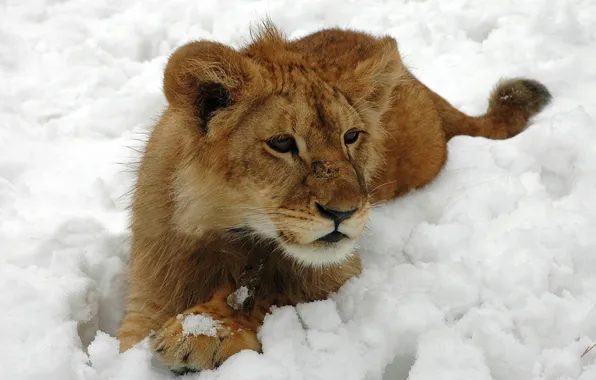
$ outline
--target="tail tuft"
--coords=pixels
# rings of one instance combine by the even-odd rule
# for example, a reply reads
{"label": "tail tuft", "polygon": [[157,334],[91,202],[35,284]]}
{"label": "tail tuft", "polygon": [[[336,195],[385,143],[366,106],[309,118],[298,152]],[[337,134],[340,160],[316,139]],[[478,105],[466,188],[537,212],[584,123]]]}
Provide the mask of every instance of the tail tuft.
{"label": "tail tuft", "polygon": [[551,102],[552,96],[546,87],[541,83],[534,80],[522,78],[514,78],[500,81],[490,96],[489,105],[489,114],[512,113],[517,114],[527,120],[541,111]]}

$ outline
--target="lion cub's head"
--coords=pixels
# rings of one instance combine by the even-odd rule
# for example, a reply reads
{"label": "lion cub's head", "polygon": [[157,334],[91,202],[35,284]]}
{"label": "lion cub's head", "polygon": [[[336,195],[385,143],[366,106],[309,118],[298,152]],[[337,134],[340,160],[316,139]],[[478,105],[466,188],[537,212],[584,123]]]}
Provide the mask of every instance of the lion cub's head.
{"label": "lion cub's head", "polygon": [[239,51],[215,42],[193,42],[179,48],[170,59],[165,72],[164,89],[169,106],[162,119],[176,143],[180,160],[172,180],[175,206],[173,222],[187,232],[198,234],[211,230],[245,229],[263,238],[276,240],[283,252],[306,265],[321,265],[340,262],[352,251],[355,240],[362,232],[369,213],[369,184],[383,153],[383,133],[380,120],[389,103],[391,91],[402,74],[402,67],[395,41],[390,38],[376,38],[349,31],[327,30],[290,43],[270,26],[245,48]]}

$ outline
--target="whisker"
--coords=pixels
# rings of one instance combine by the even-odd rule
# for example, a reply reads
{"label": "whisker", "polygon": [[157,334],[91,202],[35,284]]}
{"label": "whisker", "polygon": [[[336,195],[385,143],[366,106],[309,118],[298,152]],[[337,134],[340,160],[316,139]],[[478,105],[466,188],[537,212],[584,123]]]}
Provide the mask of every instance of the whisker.
{"label": "whisker", "polygon": [[398,181],[396,180],[392,180],[394,181],[389,181],[381,184],[372,189],[370,192],[371,195],[380,188],[389,184],[395,183]]}
{"label": "whisker", "polygon": [[376,202],[370,205],[371,208],[375,208],[379,206],[381,206],[389,202],[388,200],[382,200],[377,202]]}
{"label": "whisker", "polygon": [[279,215],[290,216],[294,217],[298,215],[304,218],[311,218],[316,219],[316,217],[306,212],[295,210],[286,209],[278,207],[261,207],[239,206],[238,207],[232,206],[227,207],[218,207],[217,210],[230,210],[234,211],[240,209],[255,211],[263,211],[272,210],[275,212],[267,212],[267,214],[274,214]]}

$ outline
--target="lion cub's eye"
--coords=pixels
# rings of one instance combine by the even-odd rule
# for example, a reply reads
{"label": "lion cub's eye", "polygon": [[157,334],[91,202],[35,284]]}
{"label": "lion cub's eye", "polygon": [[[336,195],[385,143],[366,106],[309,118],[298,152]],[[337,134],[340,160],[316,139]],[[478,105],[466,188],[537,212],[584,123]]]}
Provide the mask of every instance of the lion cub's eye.
{"label": "lion cub's eye", "polygon": [[267,142],[267,145],[272,149],[280,153],[289,153],[287,152],[297,153],[298,149],[294,138],[288,135],[281,135],[270,138]]}
{"label": "lion cub's eye", "polygon": [[360,131],[349,131],[344,134],[344,142],[346,145],[355,143],[358,139],[360,134]]}

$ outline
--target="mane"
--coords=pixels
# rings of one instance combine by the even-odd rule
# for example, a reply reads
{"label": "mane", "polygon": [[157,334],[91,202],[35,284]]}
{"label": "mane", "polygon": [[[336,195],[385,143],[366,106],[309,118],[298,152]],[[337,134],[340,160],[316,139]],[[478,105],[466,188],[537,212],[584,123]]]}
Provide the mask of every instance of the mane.
{"label": "mane", "polygon": [[251,40],[250,45],[259,43],[271,45],[282,45],[288,42],[288,40],[286,36],[281,29],[276,26],[271,19],[268,18],[263,20],[255,25],[251,25],[249,32]]}
{"label": "mane", "polygon": [[251,27],[250,32],[250,41],[240,52],[254,61],[264,66],[277,65],[288,66],[292,65],[299,67],[312,66],[307,60],[303,53],[293,47],[293,42],[289,40],[282,30],[275,25],[271,20],[267,19]]}

